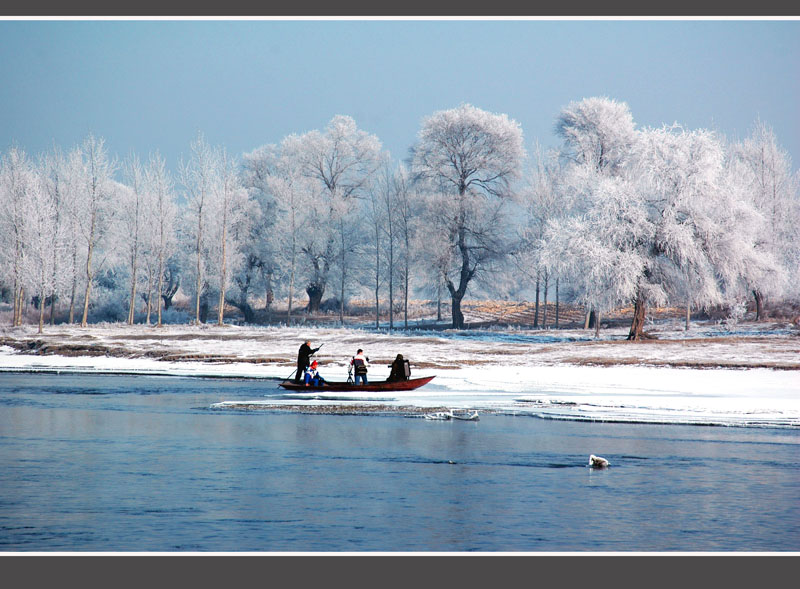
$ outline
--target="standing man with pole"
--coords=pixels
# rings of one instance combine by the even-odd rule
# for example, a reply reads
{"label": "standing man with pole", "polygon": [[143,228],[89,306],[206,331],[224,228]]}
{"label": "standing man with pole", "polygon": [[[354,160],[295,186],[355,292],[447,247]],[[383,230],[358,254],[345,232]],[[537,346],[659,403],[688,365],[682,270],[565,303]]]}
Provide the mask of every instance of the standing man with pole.
{"label": "standing man with pole", "polygon": [[310,341],[306,341],[300,346],[298,354],[297,366],[294,379],[296,383],[301,383],[303,379],[303,374],[305,370],[309,365],[310,357],[322,347],[322,343],[319,347],[312,349],[310,346]]}

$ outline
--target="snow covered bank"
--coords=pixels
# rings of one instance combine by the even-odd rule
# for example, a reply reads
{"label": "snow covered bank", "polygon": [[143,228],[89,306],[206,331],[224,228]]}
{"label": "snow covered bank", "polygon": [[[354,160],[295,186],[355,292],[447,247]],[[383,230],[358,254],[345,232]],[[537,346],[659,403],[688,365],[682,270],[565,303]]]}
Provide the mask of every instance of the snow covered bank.
{"label": "snow covered bank", "polygon": [[[356,329],[170,327],[163,329],[124,326],[56,328],[42,336],[31,331],[7,329],[1,332],[0,371],[64,372],[94,374],[136,374],[265,379],[265,396],[244,402],[221,399],[214,409],[264,409],[330,406],[331,411],[356,404],[403,411],[406,407],[470,409],[555,419],[800,428],[800,341],[792,332],[765,329],[764,325],[743,326],[738,335],[715,333],[713,326],[697,326],[695,333],[661,331],[662,340],[637,344],[622,342],[623,332],[606,331],[602,340],[593,340],[583,330],[550,332],[510,330],[433,333],[379,333]],[[274,380],[290,377],[300,342],[310,339],[315,347],[324,344],[317,355],[323,375],[330,379],[345,379],[347,362],[360,346],[372,358],[371,379],[383,379],[389,374],[388,364],[398,351],[411,360],[414,376],[436,375],[434,382],[412,392],[325,394],[281,394]],[[47,348],[77,355],[26,353],[24,349],[41,350]]]}
{"label": "snow covered bank", "polygon": [[344,407],[349,403],[378,403],[384,408],[404,408],[408,407],[468,409],[555,419],[651,423],[768,427],[800,427],[800,386],[796,372],[761,369],[745,370],[705,370],[626,366],[607,367],[585,366],[547,366],[532,368],[497,368],[493,369],[469,367],[438,374],[433,382],[416,391],[387,393],[380,399],[373,393],[326,394],[323,398],[313,393],[284,395],[279,399],[254,399],[248,402],[234,401],[217,403],[216,408],[267,409],[285,406],[295,408],[300,400],[315,405],[337,405]]}

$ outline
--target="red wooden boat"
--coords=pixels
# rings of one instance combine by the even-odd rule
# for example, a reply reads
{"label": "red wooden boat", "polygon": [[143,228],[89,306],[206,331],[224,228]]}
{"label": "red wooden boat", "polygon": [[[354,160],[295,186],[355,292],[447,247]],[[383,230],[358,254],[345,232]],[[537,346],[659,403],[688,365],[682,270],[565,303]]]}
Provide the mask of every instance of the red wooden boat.
{"label": "red wooden boat", "polygon": [[361,391],[365,392],[386,391],[404,391],[413,390],[426,384],[432,380],[434,376],[413,378],[407,380],[395,381],[375,381],[365,385],[361,384],[356,385],[352,382],[332,381],[326,380],[323,385],[315,387],[311,386],[306,386],[302,383],[297,383],[292,380],[286,380],[280,383],[280,386],[289,390],[306,392],[310,393],[317,392],[350,392]]}

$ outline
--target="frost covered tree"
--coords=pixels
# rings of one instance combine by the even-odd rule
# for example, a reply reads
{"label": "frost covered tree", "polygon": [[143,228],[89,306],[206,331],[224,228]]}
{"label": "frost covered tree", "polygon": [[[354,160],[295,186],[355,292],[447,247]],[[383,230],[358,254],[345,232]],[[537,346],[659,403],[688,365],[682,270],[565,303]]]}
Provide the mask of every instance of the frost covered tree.
{"label": "frost covered tree", "polygon": [[[577,101],[573,101],[563,108],[556,120],[555,129],[556,135],[563,140],[561,156],[572,165],[585,166],[587,172],[592,170],[595,174],[614,177],[620,174],[630,156],[630,151],[636,136],[635,126],[632,115],[627,104],[605,97],[590,97]],[[591,313],[587,313],[586,326],[590,324],[591,315],[597,324],[596,310],[589,307]]]}
{"label": "frost covered tree", "polygon": [[452,326],[458,329],[465,327],[461,304],[470,283],[480,272],[490,270],[493,263],[505,256],[504,231],[507,226],[503,208],[506,200],[512,196],[512,182],[518,178],[525,154],[521,129],[518,123],[504,114],[493,114],[468,104],[453,109],[438,111],[424,119],[416,143],[411,150],[411,169],[416,181],[428,184],[434,192],[442,195],[437,207],[430,209],[432,220],[447,237],[450,263],[444,271],[444,282],[451,296]]}
{"label": "frost covered tree", "polygon": [[114,213],[114,186],[112,178],[117,165],[108,157],[104,139],[90,134],[82,143],[83,172],[78,202],[78,227],[86,249],[84,302],[81,326],[86,327],[88,323],[88,315],[95,271],[102,264],[97,264],[94,256],[98,249],[102,250],[102,244],[107,237]]}
{"label": "frost covered tree", "polygon": [[120,189],[118,193],[118,210],[119,236],[122,242],[130,274],[130,287],[129,306],[127,320],[128,325],[133,325],[136,304],[137,278],[140,262],[140,251],[142,247],[142,240],[146,221],[145,217],[146,213],[145,174],[138,156],[132,153],[123,165],[124,173],[128,185]]}
{"label": "frost covered tree", "polygon": [[65,228],[63,233],[66,249],[65,253],[69,279],[69,293],[68,324],[74,323],[78,291],[82,278],[80,267],[84,249],[86,245],[83,239],[81,230],[83,194],[83,179],[85,171],[81,146],[76,146],[59,159],[60,177],[60,184],[63,188],[64,198],[59,202],[63,208],[62,223]]}
{"label": "frost covered tree", "polygon": [[397,284],[401,285],[404,299],[404,312],[406,328],[408,317],[408,290],[410,277],[411,257],[410,245],[413,238],[415,212],[413,208],[409,176],[406,167],[401,163],[395,168],[387,160],[382,167],[371,196],[369,216],[373,233],[372,244],[375,259],[373,271],[376,306],[376,318],[378,313],[379,289],[382,280],[385,280],[388,293],[389,328],[394,329],[394,315]]}
{"label": "frost covered tree", "polygon": [[633,118],[627,103],[621,102],[605,97],[591,97],[569,103],[558,115],[555,126],[556,135],[564,140],[562,155],[568,160],[580,165],[586,165],[608,175],[615,175],[621,172],[636,136]]}
{"label": "frost covered tree", "polygon": [[63,227],[59,223],[59,214],[58,203],[53,199],[54,193],[48,190],[43,175],[34,173],[26,190],[24,205],[25,214],[24,218],[25,252],[22,263],[23,273],[23,283],[27,291],[38,304],[38,332],[42,334],[44,321],[44,310],[47,297],[60,294],[65,284],[64,266],[58,263],[63,249],[63,241],[62,237]]}
{"label": "frost covered tree", "polygon": [[521,218],[522,224],[517,246],[512,253],[516,268],[523,274],[535,282],[535,298],[534,327],[539,326],[540,295],[543,286],[544,304],[541,326],[546,327],[547,318],[546,309],[549,286],[552,279],[559,280],[551,267],[543,263],[542,250],[546,229],[549,221],[562,215],[565,210],[569,208],[569,197],[564,194],[559,185],[561,174],[560,166],[555,153],[544,154],[537,143],[533,154],[531,169],[526,172],[524,186],[520,191]]}
{"label": "frost covered tree", "polygon": [[[313,184],[303,173],[299,158],[298,136],[293,135],[286,138],[278,145],[263,146],[243,156],[243,182],[260,208],[259,222],[255,226],[261,263],[279,271],[286,277],[288,299],[286,323],[291,324],[296,285],[300,275],[298,258],[304,243],[304,237],[309,234],[310,225],[307,220],[313,195]],[[266,297],[268,302],[272,293],[267,292]]]}
{"label": "frost covered tree", "polygon": [[251,219],[255,212],[252,202],[241,183],[236,159],[228,155],[226,150],[220,147],[215,150],[214,164],[209,202],[209,250],[213,265],[210,272],[219,292],[217,320],[218,325],[224,325],[225,295],[231,284],[232,277],[238,271],[244,260],[243,251],[250,234]]}
{"label": "frost covered tree", "polygon": [[164,280],[168,261],[176,242],[175,226],[178,209],[175,200],[173,179],[166,167],[166,160],[158,153],[151,154],[144,171],[145,194],[147,198],[145,233],[145,260],[148,271],[147,288],[147,321],[149,325],[153,298],[152,291],[155,290],[156,322],[157,327],[162,327],[162,300],[166,304],[165,296],[169,294],[169,287],[165,289]]}
{"label": "frost covered tree", "polygon": [[400,164],[393,175],[393,201],[390,205],[392,209],[393,229],[393,236],[397,235],[398,250],[392,257],[392,265],[397,268],[402,287],[403,303],[404,327],[408,328],[408,308],[412,269],[415,265],[420,254],[413,246],[416,240],[416,236],[420,230],[419,204],[420,200],[418,194],[412,187],[411,179],[407,168]]}
{"label": "frost covered tree", "polygon": [[754,211],[731,188],[731,180],[725,165],[724,145],[716,135],[704,129],[689,131],[675,125],[639,131],[630,157],[617,175],[597,175],[591,162],[572,168],[565,179],[581,205],[569,219],[551,224],[548,230],[550,262],[555,265],[573,265],[572,272],[585,299],[603,309],[629,301],[634,302],[634,313],[628,340],[642,339],[647,305],[667,303],[691,285],[693,300],[700,304],[718,304],[741,280],[745,266],[768,265],[769,261],[756,255],[750,227],[755,223]]}
{"label": "frost covered tree", "polygon": [[73,287],[70,314],[74,314],[74,300],[77,271],[77,246],[74,214],[70,214],[74,206],[78,166],[70,164],[79,157],[75,150],[67,154],[57,147],[42,157],[40,164],[43,185],[49,196],[49,201],[55,209],[55,224],[57,228],[57,240],[53,243],[52,260],[52,283],[54,290],[50,294],[50,324],[54,325],[56,305],[66,290],[56,291],[57,286],[63,286],[62,281],[71,282]]}
{"label": "frost covered tree", "polygon": [[186,236],[192,238],[193,246],[195,289],[194,322],[199,325],[203,323],[204,313],[201,313],[201,302],[207,290],[207,250],[209,246],[207,233],[208,217],[208,207],[216,165],[214,151],[201,132],[190,144],[190,155],[188,161],[181,160],[179,167],[179,175],[187,203],[187,213],[192,222],[186,222]]}
{"label": "frost covered tree", "polygon": [[[800,268],[800,223],[800,194],[797,174],[793,172],[791,159],[787,151],[781,147],[773,129],[761,120],[757,120],[750,136],[741,142],[732,146],[733,158],[741,164],[738,174],[749,201],[761,213],[763,220],[757,242],[759,249],[774,257],[784,270],[794,273]],[[756,321],[762,319],[762,309],[765,296],[781,294],[786,285],[782,273],[768,272],[761,275],[755,274],[749,286],[756,304]]]}
{"label": "frost covered tree", "polygon": [[352,117],[337,115],[328,124],[324,131],[313,130],[296,139],[297,156],[304,177],[312,181],[314,186],[315,202],[310,215],[313,231],[319,235],[303,244],[302,251],[314,270],[306,288],[309,299],[309,311],[317,311],[328,283],[330,270],[335,264],[339,272],[340,321],[343,322],[345,295],[356,246],[361,236],[359,228],[360,202],[366,196],[371,181],[382,160],[381,143],[377,137],[359,129]]}
{"label": "frost covered tree", "polygon": [[564,192],[573,196],[575,205],[570,211],[571,214],[549,219],[541,245],[540,258],[542,264],[558,275],[569,277],[578,301],[595,313],[595,334],[599,335],[600,315],[621,303],[631,301],[640,267],[640,260],[634,251],[627,248],[629,232],[635,223],[629,216],[629,210],[636,198],[630,186],[622,179],[598,175],[592,164],[582,164],[567,169],[562,179]]}
{"label": "frost covered tree", "polygon": [[369,246],[365,247],[361,259],[371,258],[369,281],[370,280],[374,298],[375,320],[375,328],[380,329],[380,291],[385,278],[389,284],[390,330],[392,326],[391,295],[391,268],[390,261],[392,253],[391,233],[392,229],[391,220],[384,204],[386,197],[386,169],[383,168],[383,178],[378,179],[368,197],[368,204],[366,208],[364,221],[369,227],[370,240]]}
{"label": "frost covered tree", "polygon": [[674,298],[677,288],[687,275],[693,299],[699,304],[714,304],[730,296],[738,284],[752,274],[764,276],[777,272],[774,256],[758,247],[756,230],[759,225],[759,214],[736,187],[742,185],[726,164],[725,145],[717,135],[704,129],[689,131],[676,126],[643,131],[637,155],[637,164],[631,171],[631,176],[647,207],[642,211],[644,234],[637,241],[647,247],[645,262],[638,283],[630,339],[641,337],[647,301],[662,303]]}
{"label": "frost covered tree", "polygon": [[267,313],[268,320],[271,320],[271,306],[274,298],[273,279],[277,278],[277,285],[280,285],[281,267],[278,258],[277,244],[279,232],[275,230],[281,221],[275,198],[268,186],[278,157],[277,146],[273,144],[264,146],[243,155],[240,174],[243,188],[248,191],[249,197],[253,203],[253,214],[250,237],[244,253],[246,262],[234,280],[239,289],[239,297],[230,301],[244,313],[246,321],[255,321],[255,312],[248,300],[249,294],[260,278],[263,283],[265,298],[264,309]]}
{"label": "frost covered tree", "polygon": [[24,151],[14,146],[3,157],[0,167],[0,230],[2,264],[0,267],[6,270],[4,278],[12,284],[13,300],[12,326],[21,325],[25,294],[23,280],[22,266],[24,257],[25,237],[24,233],[27,195],[33,188],[35,181],[34,166]]}

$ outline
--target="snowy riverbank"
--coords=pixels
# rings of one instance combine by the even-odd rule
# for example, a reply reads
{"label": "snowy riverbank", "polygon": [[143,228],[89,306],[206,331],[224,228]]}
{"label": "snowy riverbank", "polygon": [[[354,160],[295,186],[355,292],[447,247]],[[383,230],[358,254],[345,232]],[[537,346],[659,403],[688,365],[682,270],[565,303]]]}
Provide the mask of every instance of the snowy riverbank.
{"label": "snowy riverbank", "polygon": [[[624,342],[624,330],[607,330],[598,341],[587,331],[486,330],[463,332],[375,332],[357,329],[222,327],[153,327],[109,325],[84,328],[55,326],[40,336],[34,329],[0,329],[0,371],[71,372],[90,374],[125,373],[193,377],[265,378],[265,396],[244,402],[220,399],[215,409],[265,409],[330,406],[331,411],[354,404],[401,411],[405,408],[463,408],[557,419],[800,428],[800,339],[790,326],[770,324],[746,324],[732,332],[701,323],[686,333],[669,324],[653,330],[661,339],[637,344]],[[378,380],[388,376],[388,364],[398,352],[411,359],[414,376],[436,375],[435,381],[416,391],[378,395],[351,393],[319,399],[313,394],[282,394],[276,383],[293,371],[297,348],[307,338],[314,347],[324,344],[317,355],[323,375],[331,379],[345,379],[347,362],[360,346],[372,360],[371,378]]]}

